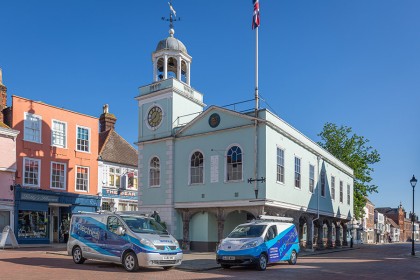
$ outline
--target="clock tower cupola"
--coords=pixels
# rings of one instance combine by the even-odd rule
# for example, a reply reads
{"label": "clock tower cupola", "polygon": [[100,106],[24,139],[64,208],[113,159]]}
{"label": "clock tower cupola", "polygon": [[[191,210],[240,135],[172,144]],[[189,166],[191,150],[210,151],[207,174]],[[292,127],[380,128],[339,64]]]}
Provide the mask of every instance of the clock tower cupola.
{"label": "clock tower cupola", "polygon": [[184,126],[201,113],[205,105],[203,102],[203,95],[191,87],[191,65],[192,57],[188,54],[186,46],[178,39],[174,37],[175,32],[173,23],[177,20],[175,11],[169,2],[170,14],[167,20],[170,22],[169,29],[169,36],[163,40],[159,41],[155,50],[152,54],[153,72],[153,83],[139,88],[139,94],[136,98],[139,105],[139,142],[155,139],[164,138],[173,135],[176,127]]}

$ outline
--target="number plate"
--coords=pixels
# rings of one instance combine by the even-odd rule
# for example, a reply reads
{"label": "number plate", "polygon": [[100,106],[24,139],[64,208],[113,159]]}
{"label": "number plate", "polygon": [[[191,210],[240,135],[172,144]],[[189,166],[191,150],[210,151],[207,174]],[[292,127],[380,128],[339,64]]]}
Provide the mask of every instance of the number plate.
{"label": "number plate", "polygon": [[163,256],[163,260],[175,260],[175,256]]}
{"label": "number plate", "polygon": [[235,256],[223,256],[222,259],[225,260],[235,260]]}

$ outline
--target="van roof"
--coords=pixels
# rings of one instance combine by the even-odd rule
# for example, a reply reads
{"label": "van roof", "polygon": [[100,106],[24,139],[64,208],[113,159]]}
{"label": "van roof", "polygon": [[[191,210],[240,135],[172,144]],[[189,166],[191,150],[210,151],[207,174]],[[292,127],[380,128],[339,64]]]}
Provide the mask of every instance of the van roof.
{"label": "van roof", "polygon": [[101,210],[97,212],[79,212],[72,215],[78,215],[82,216],[84,215],[101,216],[115,215],[120,216],[136,216],[148,218],[152,218],[147,215],[136,212],[114,212]]}

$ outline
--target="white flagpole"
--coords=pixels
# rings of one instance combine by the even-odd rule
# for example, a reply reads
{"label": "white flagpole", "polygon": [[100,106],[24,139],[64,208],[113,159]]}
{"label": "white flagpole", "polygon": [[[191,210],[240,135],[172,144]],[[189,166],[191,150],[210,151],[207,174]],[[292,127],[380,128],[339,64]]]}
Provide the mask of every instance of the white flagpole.
{"label": "white flagpole", "polygon": [[258,87],[258,31],[259,27],[256,27],[256,45],[255,52],[256,50],[255,57],[255,112],[257,115],[257,112],[259,108],[259,104]]}

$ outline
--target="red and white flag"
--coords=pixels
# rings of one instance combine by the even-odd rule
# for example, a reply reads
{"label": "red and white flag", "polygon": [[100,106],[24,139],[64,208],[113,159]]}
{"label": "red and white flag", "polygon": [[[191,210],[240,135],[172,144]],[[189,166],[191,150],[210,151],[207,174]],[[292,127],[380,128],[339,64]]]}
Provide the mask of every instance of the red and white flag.
{"label": "red and white flag", "polygon": [[253,0],[253,4],[254,8],[253,14],[252,29],[259,27],[260,23],[260,19],[259,4],[259,0]]}

